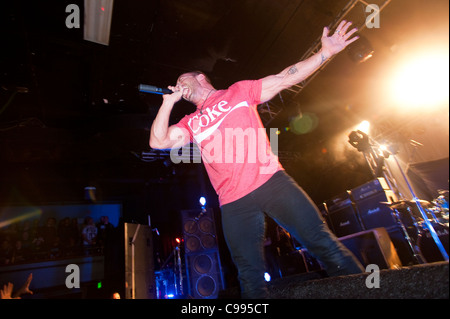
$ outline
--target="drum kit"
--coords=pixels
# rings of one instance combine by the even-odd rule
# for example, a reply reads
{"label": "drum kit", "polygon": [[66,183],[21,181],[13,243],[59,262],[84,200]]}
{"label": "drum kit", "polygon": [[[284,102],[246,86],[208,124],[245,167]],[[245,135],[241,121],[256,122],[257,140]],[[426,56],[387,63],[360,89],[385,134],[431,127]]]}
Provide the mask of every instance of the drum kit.
{"label": "drum kit", "polygon": [[[384,202],[381,204],[388,205],[393,211],[393,216],[401,227],[415,258],[420,263],[431,262],[442,259],[449,262],[448,251],[449,208],[448,191],[439,191],[439,196],[430,202],[418,199],[414,191],[412,185],[396,155],[400,152],[398,145],[393,144],[385,146],[370,138],[368,134],[359,130],[350,133],[348,142],[359,151],[363,153],[366,160],[374,176],[378,177],[381,176],[385,177],[390,187],[393,191],[398,190],[395,179],[386,160],[391,157],[394,161],[411,195],[412,200],[402,200],[394,202]],[[416,144],[421,144],[412,140],[410,140]],[[397,197],[404,199],[403,195]]]}
{"label": "drum kit", "polygon": [[448,240],[449,234],[449,191],[445,190],[441,190],[438,197],[431,201],[419,200],[420,199],[410,200],[402,200],[394,202],[382,202],[382,204],[389,206],[393,211],[396,218],[404,231],[405,237],[418,263],[427,263],[448,260],[448,256],[449,244]]}

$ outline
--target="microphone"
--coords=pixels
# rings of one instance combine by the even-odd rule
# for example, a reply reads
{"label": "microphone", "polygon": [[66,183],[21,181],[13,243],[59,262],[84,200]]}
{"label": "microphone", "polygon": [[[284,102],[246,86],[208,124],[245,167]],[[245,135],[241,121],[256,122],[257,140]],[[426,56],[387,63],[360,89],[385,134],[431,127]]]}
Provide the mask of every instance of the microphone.
{"label": "microphone", "polygon": [[168,94],[172,94],[173,92],[171,90],[163,88],[159,88],[155,86],[150,85],[140,84],[139,87],[139,92],[145,93],[160,94],[158,95]]}

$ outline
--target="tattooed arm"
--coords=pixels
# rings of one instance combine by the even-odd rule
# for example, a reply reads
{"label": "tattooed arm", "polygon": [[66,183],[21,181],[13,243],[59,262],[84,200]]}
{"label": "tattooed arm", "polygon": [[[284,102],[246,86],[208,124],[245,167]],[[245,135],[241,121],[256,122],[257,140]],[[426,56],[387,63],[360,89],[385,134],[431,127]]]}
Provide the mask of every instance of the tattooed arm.
{"label": "tattooed arm", "polygon": [[351,26],[351,22],[342,21],[333,35],[329,37],[329,32],[328,28],[324,28],[322,39],[322,48],[318,53],[303,61],[301,61],[285,69],[277,75],[272,75],[262,79],[262,87],[261,102],[265,102],[271,99],[280,92],[290,87],[303,81],[309,77],[329,59],[334,55],[340,52],[351,43],[357,40],[359,37],[350,38],[358,29],[353,29],[347,33],[348,28]]}

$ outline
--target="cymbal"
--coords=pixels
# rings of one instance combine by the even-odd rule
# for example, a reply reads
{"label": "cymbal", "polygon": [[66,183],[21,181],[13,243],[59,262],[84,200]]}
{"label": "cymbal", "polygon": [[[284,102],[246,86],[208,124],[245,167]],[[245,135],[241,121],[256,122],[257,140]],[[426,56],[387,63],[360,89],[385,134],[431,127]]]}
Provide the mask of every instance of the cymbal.
{"label": "cymbal", "polygon": [[391,208],[395,208],[393,209],[400,208],[413,207],[417,205],[417,202],[422,205],[430,205],[432,204],[428,201],[424,200],[416,200],[418,201],[412,200],[400,200],[402,201],[392,202],[380,202],[381,204],[389,206]]}

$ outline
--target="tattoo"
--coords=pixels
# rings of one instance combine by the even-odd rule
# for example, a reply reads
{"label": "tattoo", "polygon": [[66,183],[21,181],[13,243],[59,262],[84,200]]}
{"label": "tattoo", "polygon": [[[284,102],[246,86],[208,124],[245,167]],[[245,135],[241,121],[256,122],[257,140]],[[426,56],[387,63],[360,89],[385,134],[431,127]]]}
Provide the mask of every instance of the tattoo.
{"label": "tattoo", "polygon": [[298,72],[298,70],[295,65],[293,66],[289,69],[288,74],[292,75]]}
{"label": "tattoo", "polygon": [[327,60],[327,59],[322,52],[321,57],[322,58],[321,65]]}

